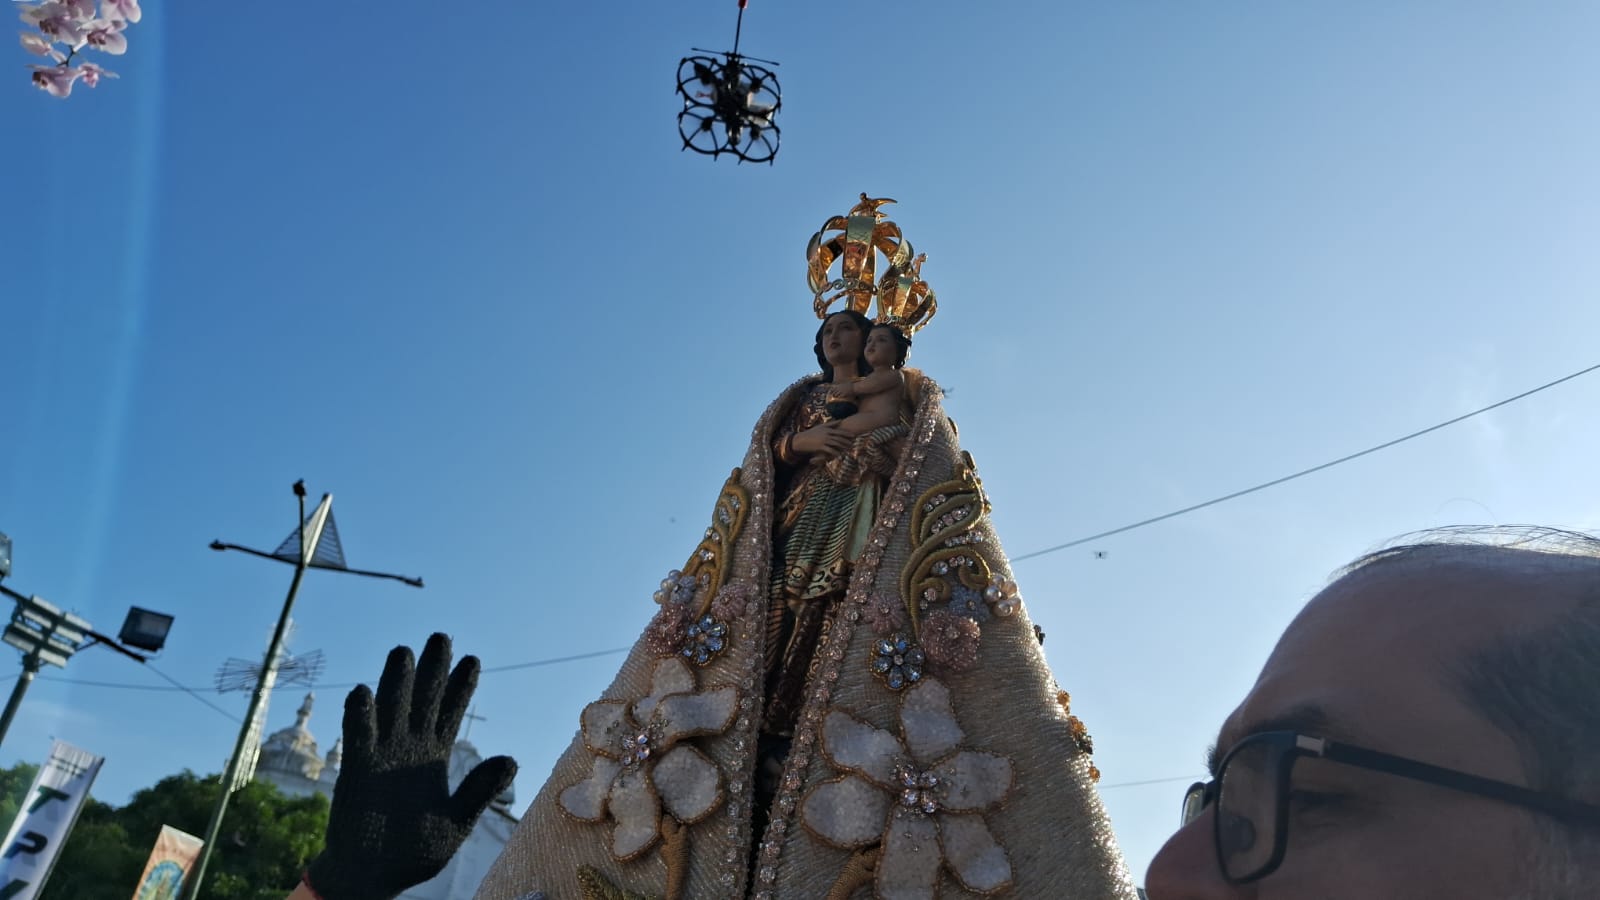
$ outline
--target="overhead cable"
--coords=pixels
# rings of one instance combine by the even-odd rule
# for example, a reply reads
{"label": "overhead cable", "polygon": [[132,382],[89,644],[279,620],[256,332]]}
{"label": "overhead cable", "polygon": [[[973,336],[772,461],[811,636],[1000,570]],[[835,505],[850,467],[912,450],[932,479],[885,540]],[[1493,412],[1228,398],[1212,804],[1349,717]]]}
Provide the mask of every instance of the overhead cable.
{"label": "overhead cable", "polygon": [[1489,405],[1403,436],[1336,459],[1206,501],[1119,527],[1025,554],[1010,557],[1011,563],[1035,558],[1168,520],[1260,491],[1345,463],[1400,444],[1501,407],[1600,369],[1597,364]]}

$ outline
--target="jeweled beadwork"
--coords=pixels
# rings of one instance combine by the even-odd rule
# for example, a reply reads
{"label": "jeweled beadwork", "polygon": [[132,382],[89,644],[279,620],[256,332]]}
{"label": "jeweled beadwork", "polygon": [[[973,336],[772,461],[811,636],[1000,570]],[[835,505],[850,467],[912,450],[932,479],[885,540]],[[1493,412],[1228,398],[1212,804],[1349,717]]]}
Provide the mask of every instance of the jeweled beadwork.
{"label": "jeweled beadwork", "polygon": [[914,762],[904,760],[896,763],[894,772],[895,778],[901,789],[899,805],[908,812],[931,815],[939,810],[943,783],[936,771],[920,769]]}
{"label": "jeweled beadwork", "polygon": [[897,691],[921,681],[926,658],[925,652],[904,633],[898,633],[877,640],[874,645],[874,655],[869,664],[872,672],[881,679],[889,689]]}
{"label": "jeweled beadwork", "polygon": [[718,621],[711,614],[706,614],[687,626],[686,633],[681,655],[700,666],[705,666],[726,649],[728,629],[726,625]]}

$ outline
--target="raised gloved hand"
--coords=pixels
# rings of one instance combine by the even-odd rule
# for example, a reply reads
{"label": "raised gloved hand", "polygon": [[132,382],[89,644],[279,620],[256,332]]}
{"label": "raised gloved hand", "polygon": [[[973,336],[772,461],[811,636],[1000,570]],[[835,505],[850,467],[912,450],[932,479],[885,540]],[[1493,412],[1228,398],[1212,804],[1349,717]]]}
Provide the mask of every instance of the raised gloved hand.
{"label": "raised gloved hand", "polygon": [[444,634],[432,634],[415,666],[410,648],[399,646],[390,653],[375,696],[362,684],[347,696],[343,725],[344,754],[333,796],[324,851],[309,864],[304,881],[321,900],[391,900],[406,889],[435,877],[460,847],[487,806],[511,784],[517,769],[514,759],[503,755],[481,762],[466,776],[453,796],[449,793],[448,768],[452,748],[479,674],[478,659],[467,655],[451,673],[451,642]]}

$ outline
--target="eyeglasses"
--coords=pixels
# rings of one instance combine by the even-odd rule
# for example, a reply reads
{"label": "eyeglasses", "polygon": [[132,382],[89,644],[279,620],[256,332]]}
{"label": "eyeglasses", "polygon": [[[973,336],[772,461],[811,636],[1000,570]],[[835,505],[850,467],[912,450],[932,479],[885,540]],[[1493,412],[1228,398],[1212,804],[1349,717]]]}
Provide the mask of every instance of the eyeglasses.
{"label": "eyeglasses", "polygon": [[1291,800],[1290,781],[1295,762],[1305,756],[1415,780],[1536,810],[1578,824],[1600,825],[1600,807],[1506,783],[1398,756],[1289,731],[1254,734],[1236,744],[1220,762],[1215,780],[1190,786],[1184,798],[1182,817],[1186,826],[1214,805],[1214,841],[1222,875],[1235,885],[1253,882],[1273,872],[1282,862],[1286,849]]}

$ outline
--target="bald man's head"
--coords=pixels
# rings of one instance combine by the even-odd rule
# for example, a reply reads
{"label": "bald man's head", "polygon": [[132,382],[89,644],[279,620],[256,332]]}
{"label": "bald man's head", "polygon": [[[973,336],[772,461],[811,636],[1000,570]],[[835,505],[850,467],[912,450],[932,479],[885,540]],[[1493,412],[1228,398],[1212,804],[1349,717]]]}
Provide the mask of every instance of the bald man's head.
{"label": "bald man's head", "polygon": [[[1431,586],[1423,601],[1437,606],[1444,627],[1470,636],[1462,658],[1444,661],[1442,676],[1452,682],[1466,704],[1517,746],[1526,784],[1540,790],[1600,804],[1600,540],[1582,534],[1531,528],[1523,531],[1445,532],[1370,554],[1345,569],[1338,582],[1392,576]],[[1540,829],[1564,856],[1600,860],[1600,832],[1545,819]],[[1509,538],[1494,544],[1468,538]]]}
{"label": "bald man's head", "polygon": [[[1595,805],[1600,800],[1600,642],[1600,540],[1548,530],[1434,533],[1369,555],[1348,566],[1302,610],[1284,634],[1250,692],[1222,727],[1213,764],[1251,735],[1291,731]],[[1231,882],[1220,871],[1213,832],[1222,816],[1237,828],[1237,805],[1227,814],[1211,811],[1176,834],[1152,865],[1148,885],[1153,900],[1249,897],[1389,898],[1394,897],[1576,898],[1600,881],[1600,823],[1584,825],[1459,789],[1312,758],[1292,764],[1282,861],[1259,881]],[[1271,837],[1257,832],[1250,847]]]}

